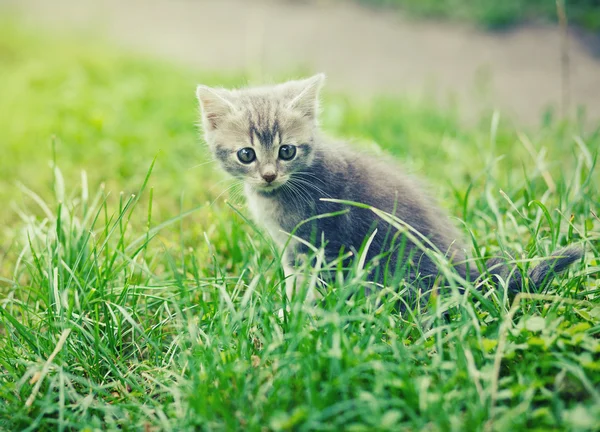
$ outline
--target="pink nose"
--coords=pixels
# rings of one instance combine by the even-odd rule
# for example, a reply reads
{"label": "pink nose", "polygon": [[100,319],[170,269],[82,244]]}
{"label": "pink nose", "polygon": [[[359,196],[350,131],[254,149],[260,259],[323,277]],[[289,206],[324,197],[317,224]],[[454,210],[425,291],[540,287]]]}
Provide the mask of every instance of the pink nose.
{"label": "pink nose", "polygon": [[263,179],[268,183],[270,183],[274,181],[276,179],[277,175],[276,173],[269,172],[262,175]]}

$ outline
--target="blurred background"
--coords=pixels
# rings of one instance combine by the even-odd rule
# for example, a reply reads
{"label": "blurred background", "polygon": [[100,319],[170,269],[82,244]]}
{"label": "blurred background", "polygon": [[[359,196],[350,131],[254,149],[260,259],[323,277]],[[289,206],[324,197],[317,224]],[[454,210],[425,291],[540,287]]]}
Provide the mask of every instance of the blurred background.
{"label": "blurred background", "polygon": [[[600,118],[600,0],[502,0],[126,0],[0,0],[4,10],[11,9],[35,26],[78,31],[80,36],[101,35],[127,48],[212,71],[242,73],[251,81],[264,82],[287,73],[301,71],[323,71],[329,76],[329,88],[351,92],[357,96],[371,97],[380,94],[428,98],[442,104],[458,104],[462,118],[476,120],[483,110],[498,109],[520,124],[537,125],[542,115],[550,110],[560,115],[574,115],[584,107],[590,119]],[[565,8],[567,20],[560,26],[561,4]]]}

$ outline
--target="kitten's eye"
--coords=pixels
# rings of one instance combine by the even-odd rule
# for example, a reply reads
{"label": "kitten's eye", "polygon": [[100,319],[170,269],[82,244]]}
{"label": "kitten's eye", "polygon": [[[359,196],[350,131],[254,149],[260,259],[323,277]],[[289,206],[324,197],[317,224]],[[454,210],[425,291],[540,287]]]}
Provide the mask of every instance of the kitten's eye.
{"label": "kitten's eye", "polygon": [[238,158],[242,163],[247,164],[248,164],[252,162],[256,159],[255,151],[251,148],[241,148],[237,153]]}
{"label": "kitten's eye", "polygon": [[292,145],[284,145],[280,147],[279,152],[279,158],[283,160],[289,160],[293,159],[296,154],[296,146]]}

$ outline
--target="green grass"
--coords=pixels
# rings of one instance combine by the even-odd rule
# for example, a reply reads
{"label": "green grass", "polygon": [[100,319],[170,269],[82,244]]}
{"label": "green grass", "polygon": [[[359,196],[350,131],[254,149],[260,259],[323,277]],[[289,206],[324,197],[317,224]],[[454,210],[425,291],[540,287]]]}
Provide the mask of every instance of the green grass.
{"label": "green grass", "polygon": [[[398,7],[419,17],[436,18],[447,18],[475,23],[489,29],[502,29],[529,22],[558,22],[556,0],[415,0],[357,0],[362,3],[369,5]],[[600,0],[564,0],[565,8],[570,24],[592,31],[600,31]]]}
{"label": "green grass", "polygon": [[584,134],[575,125],[544,120],[537,131],[518,134],[493,115],[476,128],[461,127],[454,114],[409,101],[382,99],[360,106],[341,95],[326,94],[323,121],[330,134],[358,137],[358,144],[401,158],[410,169],[428,178],[440,200],[474,237],[473,253],[484,258],[505,248],[515,250],[521,266],[571,241],[586,244],[586,258],[539,295],[527,294],[513,302],[500,291],[449,290],[426,307],[400,315],[394,308],[396,295],[391,289],[368,299],[361,294],[361,271],[333,283],[319,308],[308,308],[297,298],[281,320],[283,274],[271,243],[247,219],[244,204],[216,199],[227,187],[197,138],[194,86],[198,82],[227,85],[244,82],[242,77],[211,76],[80,41],[26,31],[5,23],[0,30],[0,192],[0,243],[0,429],[11,430],[538,430],[592,430],[600,420],[600,344],[598,175],[594,170],[600,142],[598,131]]}

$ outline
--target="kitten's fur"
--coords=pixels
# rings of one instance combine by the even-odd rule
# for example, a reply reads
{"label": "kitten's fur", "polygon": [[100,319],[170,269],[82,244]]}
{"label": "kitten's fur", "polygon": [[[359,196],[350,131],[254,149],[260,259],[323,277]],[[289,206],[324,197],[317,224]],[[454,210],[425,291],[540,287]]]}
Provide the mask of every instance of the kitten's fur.
{"label": "kitten's fur", "polygon": [[[314,220],[299,227],[294,235],[320,247],[324,239],[326,256],[330,260],[340,257],[340,249],[356,253],[377,228],[367,252],[367,261],[377,257],[392,264],[387,273],[394,273],[395,264],[411,260],[410,272],[403,275],[411,282],[419,281],[420,286],[431,287],[439,271],[428,255],[401,236],[370,210],[321,200],[331,198],[367,204],[396,216],[420,233],[451,261],[460,275],[472,280],[480,276],[473,265],[469,271],[465,265],[466,258],[460,236],[447,217],[427,195],[416,181],[404,174],[396,164],[354,151],[343,144],[324,138],[318,127],[318,96],[325,77],[321,74],[305,80],[288,82],[277,86],[229,90],[198,86],[197,94],[201,107],[205,138],[211,150],[226,171],[244,182],[248,204],[255,220],[264,226],[281,249],[288,244],[284,254],[285,273],[291,273],[297,258],[307,252],[307,246],[297,241],[289,241],[289,235],[301,222],[314,216],[346,210],[344,214]],[[569,248],[557,252],[550,261],[532,270],[528,276],[534,284],[541,284],[553,270],[559,271],[582,256],[581,249]],[[513,291],[521,288],[521,274],[505,264],[503,260],[497,259],[488,263],[490,272],[504,279],[510,278],[509,286]],[[296,145],[296,155],[291,161],[283,160],[278,154],[281,145]],[[250,163],[241,163],[237,153],[242,148],[251,148],[257,158]],[[372,272],[370,279],[382,283],[388,274],[381,270]],[[288,284],[288,296],[292,285]]]}

